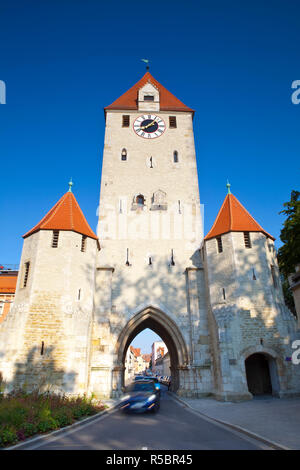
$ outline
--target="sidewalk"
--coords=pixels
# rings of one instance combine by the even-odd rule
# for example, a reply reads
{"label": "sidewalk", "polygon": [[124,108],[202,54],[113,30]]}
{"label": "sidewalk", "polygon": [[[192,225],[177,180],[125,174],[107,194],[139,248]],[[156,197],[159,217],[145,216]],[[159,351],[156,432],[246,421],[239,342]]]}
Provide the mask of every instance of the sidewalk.
{"label": "sidewalk", "polygon": [[300,398],[287,398],[257,397],[252,400],[240,403],[222,402],[210,398],[196,399],[180,398],[179,400],[183,402],[193,409],[211,418],[234,425],[256,434],[267,440],[277,443],[290,449],[300,449]]}

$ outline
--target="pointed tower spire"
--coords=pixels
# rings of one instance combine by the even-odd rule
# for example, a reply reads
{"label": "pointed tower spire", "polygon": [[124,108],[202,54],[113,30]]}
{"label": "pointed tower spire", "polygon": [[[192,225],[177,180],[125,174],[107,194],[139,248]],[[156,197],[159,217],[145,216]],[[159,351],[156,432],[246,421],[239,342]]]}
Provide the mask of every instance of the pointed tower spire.
{"label": "pointed tower spire", "polygon": [[226,196],[221,208],[211,229],[206,236],[204,240],[208,240],[229,232],[260,232],[265,234],[269,239],[275,240],[275,238],[265,231],[255,220],[243,206],[231,192],[229,182],[227,182],[227,187],[228,193]]}
{"label": "pointed tower spire", "polygon": [[23,239],[34,233],[40,230],[58,230],[73,231],[94,239],[98,240],[97,236],[93,232],[85,218],[83,213],[74,195],[71,190],[72,182],[69,182],[69,191],[62,196],[61,198],[43,218],[39,223],[23,236]]}
{"label": "pointed tower spire", "polygon": [[72,187],[74,183],[72,182],[72,178],[71,176],[69,183],[68,182],[69,186],[69,190],[67,191],[72,192]]}

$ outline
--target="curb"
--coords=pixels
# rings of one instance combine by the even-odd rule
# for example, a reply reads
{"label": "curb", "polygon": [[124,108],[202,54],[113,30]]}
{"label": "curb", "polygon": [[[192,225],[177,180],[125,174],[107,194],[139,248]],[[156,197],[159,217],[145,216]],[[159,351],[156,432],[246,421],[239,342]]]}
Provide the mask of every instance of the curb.
{"label": "curb", "polygon": [[76,422],[72,424],[53,431],[46,434],[38,435],[34,437],[28,439],[12,446],[0,449],[4,451],[14,450],[30,444],[55,435],[63,434],[68,431],[75,428],[80,426],[83,424],[87,424],[94,421],[103,416],[111,413],[114,409],[118,407],[120,401],[119,401],[113,405],[106,410],[101,411],[94,415],[83,419]]}
{"label": "curb", "polygon": [[178,401],[188,408],[192,409],[193,411],[202,416],[232,429],[239,432],[244,434],[265,444],[271,447],[276,450],[294,450],[290,448],[278,443],[274,441],[269,440],[258,434],[237,425],[221,420],[212,417],[198,410],[187,403],[182,399],[177,396],[172,392],[168,392],[174,400]]}

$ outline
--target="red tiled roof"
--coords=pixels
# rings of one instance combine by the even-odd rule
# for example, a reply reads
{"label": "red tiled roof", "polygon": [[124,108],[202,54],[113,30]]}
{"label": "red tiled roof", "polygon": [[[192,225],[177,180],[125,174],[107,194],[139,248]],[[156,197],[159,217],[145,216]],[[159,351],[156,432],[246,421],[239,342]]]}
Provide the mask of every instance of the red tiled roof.
{"label": "red tiled roof", "polygon": [[135,348],[131,346],[130,347],[131,352],[133,352],[133,354],[137,357],[139,357],[141,355],[140,350],[140,348]]}
{"label": "red tiled roof", "polygon": [[138,98],[138,93],[139,89],[143,87],[148,81],[158,89],[160,94],[160,110],[173,111],[189,111],[194,113],[194,110],[186,106],[154,78],[150,73],[151,72],[147,72],[135,85],[122,95],[110,105],[103,109],[107,110],[111,109],[115,109],[138,110],[138,104],[137,102]]}
{"label": "red tiled roof", "polygon": [[150,362],[152,355],[150,354],[143,354],[142,356],[145,362]]}
{"label": "red tiled roof", "polygon": [[263,229],[248,212],[237,199],[233,194],[227,194],[222,206],[212,227],[204,239],[207,240],[229,232],[245,232],[243,231],[252,232],[261,232],[273,240],[276,239],[265,231]]}
{"label": "red tiled roof", "polygon": [[15,293],[17,281],[17,275],[13,276],[14,275],[0,275],[0,293]]}
{"label": "red tiled roof", "polygon": [[72,192],[67,192],[62,197],[38,224],[22,237],[25,238],[37,231],[42,230],[62,230],[73,231],[97,240],[97,237],[91,229],[84,216]]}

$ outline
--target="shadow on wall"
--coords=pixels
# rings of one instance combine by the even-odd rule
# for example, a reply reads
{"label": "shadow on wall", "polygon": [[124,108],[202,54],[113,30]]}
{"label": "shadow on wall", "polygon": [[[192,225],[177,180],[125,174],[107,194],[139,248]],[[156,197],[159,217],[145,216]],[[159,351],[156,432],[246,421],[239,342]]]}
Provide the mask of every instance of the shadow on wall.
{"label": "shadow on wall", "polygon": [[15,364],[13,377],[10,382],[3,383],[2,387],[8,392],[15,390],[33,391],[44,392],[48,391],[55,393],[72,393],[74,389],[76,374],[73,372],[67,372],[63,369],[56,367],[56,362],[53,356],[54,347],[48,347],[41,355],[41,349],[37,347],[33,347],[28,353],[23,362],[16,362]]}

